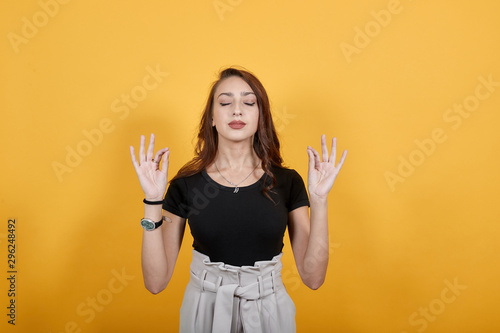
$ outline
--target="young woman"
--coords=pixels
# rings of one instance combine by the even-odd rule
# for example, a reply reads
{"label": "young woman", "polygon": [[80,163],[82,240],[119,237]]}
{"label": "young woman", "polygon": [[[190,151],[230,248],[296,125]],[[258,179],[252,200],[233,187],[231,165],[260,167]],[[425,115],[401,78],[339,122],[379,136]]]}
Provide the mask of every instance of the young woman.
{"label": "young woman", "polygon": [[321,155],[309,146],[308,195],[301,177],[296,171],[282,167],[279,143],[271,115],[267,93],[258,79],[252,73],[229,67],[221,72],[219,78],[212,86],[200,124],[195,157],[180,169],[167,188],[168,147],[154,152],[155,137],[152,133],[147,151],[145,147],[145,137],[141,136],[138,162],[135,155],[134,148],[130,147],[132,162],[145,195],[145,213],[141,223],[143,227],[142,268],[146,289],[155,294],[163,290],[171,279],[179,252],[187,219],[194,239],[190,281],[186,289],[180,313],[180,332],[295,332],[295,306],[286,291],[281,278],[281,261],[284,232],[288,226],[293,255],[302,281],[311,289],[318,289],[324,281],[329,258],[327,196],[346,158],[346,150],[336,166],[336,139],[332,138],[331,153],[328,152],[325,135],[321,137]]}

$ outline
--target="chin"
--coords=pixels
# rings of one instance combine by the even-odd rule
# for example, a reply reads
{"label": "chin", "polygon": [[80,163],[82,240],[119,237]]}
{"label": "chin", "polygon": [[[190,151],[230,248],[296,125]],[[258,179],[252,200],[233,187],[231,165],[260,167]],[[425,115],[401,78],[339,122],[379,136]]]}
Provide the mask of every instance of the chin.
{"label": "chin", "polygon": [[253,140],[254,134],[250,135],[247,133],[230,133],[229,135],[225,136],[223,136],[219,134],[219,143],[221,139],[225,141],[234,142],[244,142],[246,141],[253,142]]}

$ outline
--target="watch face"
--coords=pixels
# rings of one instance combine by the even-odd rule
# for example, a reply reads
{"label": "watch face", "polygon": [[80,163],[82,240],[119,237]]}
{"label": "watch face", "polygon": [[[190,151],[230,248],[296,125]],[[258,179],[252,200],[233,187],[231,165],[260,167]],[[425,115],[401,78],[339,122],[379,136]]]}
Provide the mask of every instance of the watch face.
{"label": "watch face", "polygon": [[141,221],[141,226],[146,230],[153,230],[155,227],[154,223],[150,221],[144,219],[142,220]]}

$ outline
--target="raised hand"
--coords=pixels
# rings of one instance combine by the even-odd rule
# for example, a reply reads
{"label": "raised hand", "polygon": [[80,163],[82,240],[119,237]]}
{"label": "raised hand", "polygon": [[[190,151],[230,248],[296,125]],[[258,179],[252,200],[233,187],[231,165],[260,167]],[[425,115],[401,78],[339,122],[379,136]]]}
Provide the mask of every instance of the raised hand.
{"label": "raised hand", "polygon": [[336,138],[332,138],[331,153],[329,156],[326,144],[326,139],[325,135],[321,136],[322,159],[318,152],[312,147],[308,146],[307,151],[309,158],[308,183],[308,188],[310,197],[322,198],[326,198],[333,185],[334,182],[345,160],[347,154],[347,150],[344,150],[339,162],[336,166],[335,164],[336,160]]}
{"label": "raised hand", "polygon": [[[155,139],[154,134],[151,134],[150,140],[147,152],[145,152],[145,138],[142,134],[141,137],[139,155],[139,163],[136,158],[134,147],[130,145],[130,150],[132,162],[140,182],[140,184],[147,200],[156,201],[162,200],[168,183],[167,179],[169,148],[163,148],[154,155],[154,147]],[[161,170],[159,165],[165,155]]]}

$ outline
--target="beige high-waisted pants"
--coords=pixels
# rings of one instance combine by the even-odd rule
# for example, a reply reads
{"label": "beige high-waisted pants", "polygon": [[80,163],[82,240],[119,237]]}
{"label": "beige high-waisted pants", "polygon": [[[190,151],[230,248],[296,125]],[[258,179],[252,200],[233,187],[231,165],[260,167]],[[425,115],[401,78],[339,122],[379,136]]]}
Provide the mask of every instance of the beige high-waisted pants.
{"label": "beige high-waisted pants", "polygon": [[180,333],[292,333],[296,332],[295,321],[295,305],[286,290],[281,278],[282,261],[281,263],[282,252],[271,260],[256,262],[254,266],[234,266],[218,262],[211,262],[209,257],[193,249],[193,259],[190,267],[191,273],[191,278],[186,288],[180,312]]}

